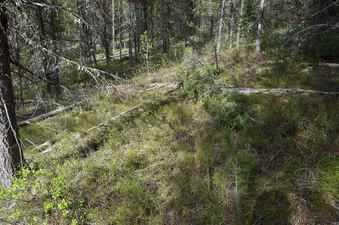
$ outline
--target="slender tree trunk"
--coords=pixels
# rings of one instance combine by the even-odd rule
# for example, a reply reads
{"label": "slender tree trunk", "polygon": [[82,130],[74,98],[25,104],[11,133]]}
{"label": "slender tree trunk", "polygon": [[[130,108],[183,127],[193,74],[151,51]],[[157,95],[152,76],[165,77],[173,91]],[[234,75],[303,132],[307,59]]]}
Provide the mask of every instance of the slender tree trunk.
{"label": "slender tree trunk", "polygon": [[209,32],[209,36],[210,40],[212,40],[214,36],[214,29],[215,23],[214,19],[213,6],[213,1],[211,0],[209,0],[209,13],[208,11],[210,23]]}
{"label": "slender tree trunk", "polygon": [[92,10],[97,12],[97,18],[100,22],[92,22],[99,25],[95,26],[98,31],[101,42],[102,47],[104,50],[105,54],[106,64],[110,64],[111,60],[112,50],[112,46],[114,39],[113,29],[114,20],[113,22],[114,16],[113,7],[114,1],[110,0],[96,0],[96,7],[95,11],[94,9]]}
{"label": "slender tree trunk", "polygon": [[230,3],[229,12],[230,10],[229,17],[229,22],[228,20],[229,24],[229,48],[232,48],[233,46],[233,36],[235,28],[235,15],[234,15],[235,13],[233,0],[230,0],[229,5]]}
{"label": "slender tree trunk", "polygon": [[240,46],[240,42],[242,29],[243,23],[244,10],[245,4],[245,0],[239,0],[240,2],[240,9],[239,18],[237,26],[237,34],[236,47],[239,48]]}
{"label": "slender tree trunk", "polygon": [[133,45],[134,29],[134,16],[133,12],[132,3],[131,1],[128,2],[129,6],[129,25],[128,30],[129,38],[128,42],[129,41],[128,45],[129,51],[129,63],[132,64],[134,63],[133,49]]}
{"label": "slender tree trunk", "polygon": [[5,5],[6,0],[0,0],[0,183],[5,187],[9,187],[11,184],[11,178],[20,167],[23,161],[23,156],[19,144],[17,134],[17,126],[15,110],[15,106],[14,95],[11,77],[10,64],[10,56],[8,40],[8,20]]}
{"label": "slender tree trunk", "polygon": [[222,0],[220,6],[219,22],[218,25],[218,31],[216,43],[216,53],[219,54],[221,46],[222,33],[223,27],[224,21],[223,23],[225,8],[226,0]]}
{"label": "slender tree trunk", "polygon": [[258,11],[257,28],[256,45],[256,51],[257,55],[261,55],[261,48],[262,40],[263,26],[264,12],[265,0],[260,0],[259,13]]}
{"label": "slender tree trunk", "polygon": [[149,15],[148,6],[154,3],[146,1],[145,1],[144,0],[142,7],[144,21],[142,22],[144,22],[143,25],[143,32],[147,31],[148,33],[148,29]]}
{"label": "slender tree trunk", "polygon": [[94,17],[94,1],[90,0],[77,0],[77,5],[79,14],[81,18],[79,30],[80,36],[80,64],[83,65],[87,65],[91,64],[96,63],[96,46],[94,35],[93,25]]}
{"label": "slender tree trunk", "polygon": [[169,53],[170,47],[170,19],[171,13],[170,2],[164,2],[165,6],[164,4],[162,8],[161,6],[161,21],[162,19],[161,35],[162,43],[163,53]]}
{"label": "slender tree trunk", "polygon": [[140,6],[140,2],[136,2],[135,4],[134,2],[134,16],[133,21],[135,22],[134,29],[134,50],[135,60],[137,63],[139,59],[140,47],[140,38],[143,28],[143,24],[141,20],[142,20]]}
{"label": "slender tree trunk", "polygon": [[[58,13],[56,9],[53,9],[50,13],[50,22],[51,36],[53,47],[53,51],[56,55],[53,58],[52,62],[50,66],[51,67],[49,73],[47,77],[48,86],[50,86],[49,90],[49,94],[53,94],[53,97],[59,98],[61,94],[60,77],[59,61],[58,52],[59,49],[58,42],[60,39],[60,31],[59,27],[60,25],[60,21],[58,17]],[[54,0],[51,3],[55,5],[58,3]]]}
{"label": "slender tree trunk", "polygon": [[111,62],[112,49],[114,44],[114,42],[113,44],[115,34],[114,33],[114,26],[113,28],[114,22],[114,13],[115,15],[114,8],[114,0],[105,0],[104,3],[105,8],[104,9],[104,22],[105,30],[104,34],[105,44],[105,48],[106,64],[110,64]]}
{"label": "slender tree trunk", "polygon": [[150,8],[150,15],[148,16],[149,20],[150,23],[148,28],[152,44],[153,42],[154,44],[154,35],[155,37],[154,32],[154,3],[151,3]]}
{"label": "slender tree trunk", "polygon": [[114,56],[115,51],[116,39],[115,21],[116,9],[115,11],[116,7],[116,3],[115,0],[112,0],[112,42],[113,40],[112,45],[112,51]]}
{"label": "slender tree trunk", "polygon": [[119,57],[121,61],[122,57],[122,50],[124,46],[123,41],[123,33],[124,35],[123,26],[124,15],[123,6],[123,1],[121,0],[119,0],[119,4],[118,8],[119,12]]}

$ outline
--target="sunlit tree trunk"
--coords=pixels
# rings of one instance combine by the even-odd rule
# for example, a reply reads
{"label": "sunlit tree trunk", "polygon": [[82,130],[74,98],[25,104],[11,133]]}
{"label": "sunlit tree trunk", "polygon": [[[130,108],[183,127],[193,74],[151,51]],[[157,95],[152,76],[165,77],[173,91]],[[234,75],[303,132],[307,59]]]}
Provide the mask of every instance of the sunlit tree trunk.
{"label": "sunlit tree trunk", "polygon": [[119,59],[122,59],[122,49],[124,48],[123,37],[124,32],[123,27],[124,16],[123,5],[123,0],[118,0],[118,16],[119,14],[117,21],[118,19],[118,29],[119,35],[118,33],[119,39]]}
{"label": "sunlit tree trunk", "polygon": [[260,0],[260,4],[259,9],[257,23],[257,28],[256,45],[256,53],[259,55],[261,55],[261,49],[262,39],[264,16],[264,12],[265,0]]}
{"label": "sunlit tree trunk", "polygon": [[229,27],[229,48],[232,48],[233,46],[233,37],[235,30],[235,13],[234,4],[233,0],[230,0],[229,5],[230,3],[229,12],[229,17],[228,21]]}
{"label": "sunlit tree trunk", "polygon": [[225,12],[225,8],[226,0],[222,0],[220,6],[220,10],[218,26],[218,31],[216,41],[216,53],[219,54],[221,46],[222,33],[224,21],[223,22]]}
{"label": "sunlit tree trunk", "polygon": [[17,126],[15,110],[15,106],[14,95],[11,77],[10,64],[10,56],[8,40],[8,20],[5,5],[6,0],[0,0],[0,183],[5,187],[9,187],[11,184],[11,178],[20,167],[23,161],[23,156],[19,144],[17,134]]}
{"label": "sunlit tree trunk", "polygon": [[116,41],[115,41],[116,39],[116,29],[115,22],[116,8],[116,4],[115,0],[112,0],[112,51],[114,56]]}
{"label": "sunlit tree trunk", "polygon": [[240,9],[238,22],[237,27],[237,34],[236,47],[239,48],[240,46],[241,35],[243,23],[244,10],[245,4],[245,0],[239,0],[240,2]]}

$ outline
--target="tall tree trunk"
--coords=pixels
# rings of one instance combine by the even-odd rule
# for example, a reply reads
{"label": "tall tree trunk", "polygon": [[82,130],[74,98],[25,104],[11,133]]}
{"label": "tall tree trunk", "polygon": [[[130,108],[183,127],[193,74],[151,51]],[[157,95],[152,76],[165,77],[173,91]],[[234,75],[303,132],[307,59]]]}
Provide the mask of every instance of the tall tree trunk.
{"label": "tall tree trunk", "polygon": [[135,60],[137,63],[139,59],[140,49],[140,38],[143,28],[142,18],[141,15],[140,2],[135,2],[134,5],[134,20],[135,24],[134,29],[134,50]]}
{"label": "tall tree trunk", "polygon": [[115,0],[112,0],[112,54],[114,58],[115,47],[116,43],[116,32],[115,21],[116,19],[115,18],[116,12],[115,8],[116,10],[116,4]]}
{"label": "tall tree trunk", "polygon": [[17,136],[17,126],[15,110],[15,106],[14,95],[11,77],[10,64],[10,56],[8,40],[8,22],[5,5],[6,0],[0,0],[0,74],[0,183],[5,187],[9,187],[11,184],[11,178],[20,167],[23,161],[23,156],[19,144]]}
{"label": "tall tree trunk", "polygon": [[105,54],[106,64],[110,64],[111,60],[112,50],[112,46],[114,39],[113,31],[114,17],[113,1],[111,0],[96,0],[97,4],[97,7],[98,17],[100,21],[99,26],[97,26],[100,35],[102,46],[105,52]]}
{"label": "tall tree trunk", "polygon": [[209,32],[209,38],[212,40],[214,36],[214,29],[215,23],[213,9],[213,1],[211,0],[209,0],[209,7],[208,11],[210,23]]}
{"label": "tall tree trunk", "polygon": [[118,20],[119,38],[119,58],[121,61],[122,57],[122,49],[124,48],[123,37],[124,32],[123,27],[124,16],[123,5],[123,0],[118,0],[119,5],[118,8],[119,15]]}
{"label": "tall tree trunk", "polygon": [[160,10],[161,18],[161,36],[163,53],[169,53],[170,47],[170,22],[171,10],[170,6],[171,2],[165,1],[164,2],[163,8],[162,6]]}
{"label": "tall tree trunk", "polygon": [[[59,66],[58,49],[59,51],[58,41],[60,38],[60,23],[58,15],[58,11],[55,8],[47,10],[39,8],[36,12],[38,27],[39,25],[39,34],[40,42],[44,49],[47,49],[40,52],[41,56],[39,57],[42,61],[38,63],[40,63],[39,68],[42,66],[43,75],[46,80],[46,89],[47,95],[54,98],[58,98],[61,93],[61,89],[59,79]],[[51,2],[54,6],[58,3],[54,0]],[[52,51],[55,55],[50,55],[52,54],[48,51]],[[50,38],[50,41],[47,39]],[[47,21],[46,23],[43,21]]]}
{"label": "tall tree trunk", "polygon": [[230,0],[229,5],[230,3],[229,12],[230,12],[229,15],[229,22],[228,20],[229,28],[229,48],[232,48],[233,46],[233,36],[235,28],[235,13],[234,4],[233,0]]}
{"label": "tall tree trunk", "polygon": [[240,2],[240,10],[238,22],[237,27],[237,34],[236,47],[239,48],[240,46],[240,42],[242,29],[243,23],[244,10],[245,4],[245,0],[239,0]]}
{"label": "tall tree trunk", "polygon": [[[48,89],[50,94],[54,97],[59,98],[61,94],[60,77],[59,58],[58,54],[59,48],[58,42],[60,39],[60,18],[57,9],[53,9],[49,14],[50,18],[50,35],[52,40],[53,50],[55,56],[52,57],[53,59],[50,66],[51,67],[48,75],[47,76],[47,80],[49,88]],[[57,4],[56,0],[52,0],[52,4],[57,5]]]}
{"label": "tall tree trunk", "polygon": [[222,33],[223,27],[224,22],[223,21],[224,17],[225,9],[226,0],[222,0],[220,6],[219,22],[218,25],[218,32],[216,42],[216,53],[219,54],[221,46]]}
{"label": "tall tree trunk", "polygon": [[[135,10],[134,9],[133,4],[130,0],[128,3],[129,9],[129,20],[128,33],[129,37],[128,44],[129,62],[131,64],[135,63],[134,62],[133,48],[134,40],[133,42],[135,30],[134,18],[134,14]],[[135,52],[134,53],[135,55]]]}
{"label": "tall tree trunk", "polygon": [[94,34],[93,23],[95,15],[94,14],[94,1],[90,0],[77,0],[77,5],[79,14],[81,18],[79,30],[80,36],[80,64],[83,65],[87,65],[91,64],[96,63],[96,46]]}
{"label": "tall tree trunk", "polygon": [[257,28],[256,45],[256,51],[257,55],[261,55],[261,49],[262,39],[264,16],[264,12],[265,0],[260,0],[259,13],[258,11]]}

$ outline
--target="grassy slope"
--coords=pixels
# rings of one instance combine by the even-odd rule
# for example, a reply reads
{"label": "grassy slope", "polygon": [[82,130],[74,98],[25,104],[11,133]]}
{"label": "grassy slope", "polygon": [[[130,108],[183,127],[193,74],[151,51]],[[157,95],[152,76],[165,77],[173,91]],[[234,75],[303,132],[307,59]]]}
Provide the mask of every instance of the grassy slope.
{"label": "grassy slope", "polygon": [[[339,197],[339,160],[336,154],[339,144],[338,99],[323,97],[226,96],[221,93],[203,94],[215,85],[267,87],[311,87],[314,78],[304,66],[292,64],[285,73],[277,74],[274,66],[255,66],[249,53],[228,59],[226,54],[221,61],[223,73],[211,81],[201,78],[212,76],[213,68],[206,66],[191,74],[185,90],[187,98],[112,124],[105,134],[98,131],[87,132],[89,128],[147,100],[155,101],[164,98],[164,89],[155,89],[145,92],[140,91],[154,87],[150,84],[175,81],[184,70],[176,65],[162,69],[156,73],[136,77],[131,85],[120,86],[130,96],[122,101],[107,93],[97,94],[81,109],[40,122],[24,129],[21,134],[27,146],[26,155],[33,169],[23,171],[22,176],[15,181],[12,189],[0,192],[1,201],[0,217],[10,221],[22,221],[26,224],[98,224],[136,225],[149,224],[212,225],[237,223],[252,224],[260,217],[263,224],[298,224],[292,222],[313,217],[313,221],[303,224],[330,224],[339,214],[334,207]],[[39,145],[48,140],[52,142],[38,148],[28,143]],[[89,145],[94,140],[100,140],[97,145]],[[296,77],[295,72],[303,74]],[[4,206],[11,203],[10,207]]]}

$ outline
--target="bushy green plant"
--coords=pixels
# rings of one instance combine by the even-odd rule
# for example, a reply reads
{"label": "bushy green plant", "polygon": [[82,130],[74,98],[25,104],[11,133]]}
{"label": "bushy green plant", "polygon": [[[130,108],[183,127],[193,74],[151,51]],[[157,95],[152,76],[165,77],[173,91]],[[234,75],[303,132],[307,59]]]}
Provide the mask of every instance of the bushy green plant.
{"label": "bushy green plant", "polygon": [[214,86],[216,78],[218,74],[214,66],[207,66],[196,70],[191,73],[191,71],[186,71],[186,73],[190,73],[192,74],[188,74],[185,80],[184,84],[184,88],[185,92],[188,96],[193,97],[196,99],[200,98],[216,91]]}

